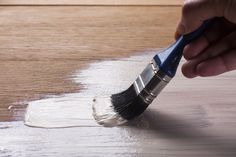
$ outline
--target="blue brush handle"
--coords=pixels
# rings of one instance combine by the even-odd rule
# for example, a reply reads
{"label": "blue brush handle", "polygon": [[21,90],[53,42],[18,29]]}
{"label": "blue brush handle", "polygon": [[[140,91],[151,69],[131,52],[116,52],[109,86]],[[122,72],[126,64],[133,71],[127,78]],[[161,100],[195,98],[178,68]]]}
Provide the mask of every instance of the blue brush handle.
{"label": "blue brush handle", "polygon": [[183,43],[183,46],[185,46],[191,42],[196,39],[200,36],[201,36],[204,31],[210,26],[208,25],[211,25],[214,19],[212,19],[204,21],[202,25],[196,30],[195,31],[190,33],[183,36],[183,41],[186,43]]}
{"label": "blue brush handle", "polygon": [[173,44],[162,52],[153,57],[155,58],[154,59],[158,65],[161,70],[169,76],[172,77],[174,77],[176,73],[177,68],[182,57],[183,50],[186,45],[190,43],[194,40],[201,36],[206,29],[207,28],[212,24],[214,19],[210,19],[203,22],[203,24],[196,30],[195,31],[188,34],[182,36]]}

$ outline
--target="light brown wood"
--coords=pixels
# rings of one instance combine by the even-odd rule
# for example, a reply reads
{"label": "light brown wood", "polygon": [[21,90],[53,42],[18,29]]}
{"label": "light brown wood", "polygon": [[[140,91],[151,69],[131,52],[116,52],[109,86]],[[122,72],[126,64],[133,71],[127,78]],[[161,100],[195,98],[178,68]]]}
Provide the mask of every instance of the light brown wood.
{"label": "light brown wood", "polygon": [[[3,73],[0,76],[0,120],[21,119],[22,113],[18,112],[14,113],[7,111],[8,106],[25,100],[34,99],[42,97],[46,94],[64,93],[77,91],[80,87],[66,78],[73,74],[75,70],[85,67],[88,63],[117,56],[122,56],[152,48],[163,47],[172,42],[175,28],[179,15],[180,9],[178,6],[169,8],[151,7],[1,7],[0,10],[0,44],[0,71]],[[173,17],[165,18],[170,15]]]}
{"label": "light brown wood", "polygon": [[[63,93],[80,92],[85,86],[76,84],[71,80],[76,71],[88,68],[91,63],[109,60],[116,60],[136,54],[148,53],[148,50],[167,46],[174,41],[173,36],[177,22],[180,16],[181,7],[139,6],[88,7],[83,6],[31,7],[19,6],[15,7],[0,7],[0,74],[0,156],[66,156],[75,157],[104,156],[119,157],[142,156],[153,157],[159,156],[178,157],[219,157],[223,156],[236,157],[236,102],[235,98],[236,72],[232,72],[221,76],[209,78],[199,78],[191,80],[185,79],[179,71],[177,75],[142,116],[125,126],[114,128],[106,128],[99,126],[93,126],[58,129],[48,129],[30,128],[24,125],[22,121],[26,105],[31,100],[36,100],[54,95],[61,97]],[[130,73],[125,71],[124,81]],[[85,96],[85,104],[91,104]],[[141,61],[133,59],[133,64]],[[132,66],[124,70],[136,68]],[[128,61],[123,58],[122,62]]]}
{"label": "light brown wood", "polygon": [[1,0],[0,3],[0,5],[181,5],[183,2],[183,0],[173,0],[169,1],[163,0]]}

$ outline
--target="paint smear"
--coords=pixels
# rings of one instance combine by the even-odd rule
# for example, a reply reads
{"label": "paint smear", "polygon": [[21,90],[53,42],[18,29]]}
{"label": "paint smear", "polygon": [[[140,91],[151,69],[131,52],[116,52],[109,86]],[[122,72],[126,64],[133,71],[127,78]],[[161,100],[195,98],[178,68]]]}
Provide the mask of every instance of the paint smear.
{"label": "paint smear", "polygon": [[[124,58],[116,60],[104,61],[91,64],[87,69],[78,72],[71,77],[76,83],[84,85],[85,89],[80,91],[80,93],[65,94],[58,96],[52,96],[48,98],[40,100],[29,102],[26,112],[25,117],[25,125],[36,127],[52,128],[69,127],[78,127],[87,126],[96,127],[100,125],[93,119],[95,118],[101,124],[106,124],[106,126],[111,126],[123,124],[126,121],[118,117],[113,111],[107,112],[106,118],[99,115],[103,115],[106,108],[108,104],[107,103],[111,94],[117,93],[121,91],[126,89],[133,83],[137,76],[141,73],[143,69],[153,57],[156,51],[150,52],[144,52],[143,55],[137,56],[133,56],[128,58]],[[98,104],[97,108],[92,109],[92,103]],[[93,102],[95,96],[97,101]],[[108,122],[103,120],[108,118]],[[95,110],[93,118],[93,109]]]}
{"label": "paint smear", "polygon": [[96,120],[98,124],[108,127],[111,127],[121,125],[127,122],[127,120],[126,120],[119,115],[119,114],[115,112],[113,106],[111,105],[111,101],[110,97],[95,97],[93,101],[93,107],[92,105],[94,119]]}

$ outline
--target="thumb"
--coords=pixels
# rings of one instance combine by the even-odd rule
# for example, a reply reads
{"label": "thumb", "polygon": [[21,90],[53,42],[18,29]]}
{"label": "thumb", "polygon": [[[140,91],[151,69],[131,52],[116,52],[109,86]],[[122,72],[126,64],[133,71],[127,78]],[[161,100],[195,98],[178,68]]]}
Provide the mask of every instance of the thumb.
{"label": "thumb", "polygon": [[211,18],[215,17],[219,17],[224,16],[224,11],[230,0],[185,0],[184,7],[183,5],[182,12],[182,16],[177,28],[176,34],[178,35],[176,36],[189,33],[197,29],[202,23],[204,21]]}

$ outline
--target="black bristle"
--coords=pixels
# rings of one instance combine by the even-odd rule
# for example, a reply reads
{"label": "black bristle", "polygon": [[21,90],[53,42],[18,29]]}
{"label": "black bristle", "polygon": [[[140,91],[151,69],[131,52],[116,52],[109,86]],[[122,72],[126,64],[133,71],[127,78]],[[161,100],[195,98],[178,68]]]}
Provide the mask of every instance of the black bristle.
{"label": "black bristle", "polygon": [[113,106],[115,111],[125,119],[129,120],[134,118],[134,117],[138,116],[143,113],[148,106],[148,105],[150,105],[143,101],[143,99],[138,95],[136,93],[134,85],[131,85],[128,89],[120,93],[111,95],[111,102]]}

